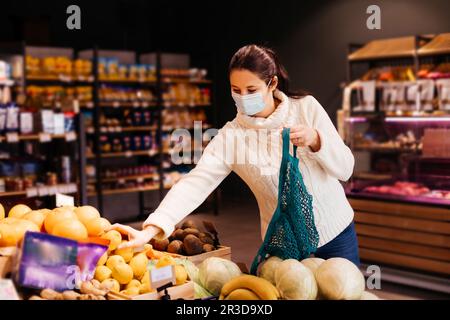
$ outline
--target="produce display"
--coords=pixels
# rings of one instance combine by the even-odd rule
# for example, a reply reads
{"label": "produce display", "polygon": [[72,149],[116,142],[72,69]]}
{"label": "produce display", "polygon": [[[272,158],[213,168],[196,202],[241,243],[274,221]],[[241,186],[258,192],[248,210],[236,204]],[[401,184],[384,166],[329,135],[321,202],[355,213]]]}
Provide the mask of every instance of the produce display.
{"label": "produce display", "polygon": [[398,181],[393,184],[389,185],[370,186],[363,189],[364,192],[393,195],[404,196],[415,196],[435,198],[442,199],[450,199],[450,190],[432,190],[422,184],[413,182]]}

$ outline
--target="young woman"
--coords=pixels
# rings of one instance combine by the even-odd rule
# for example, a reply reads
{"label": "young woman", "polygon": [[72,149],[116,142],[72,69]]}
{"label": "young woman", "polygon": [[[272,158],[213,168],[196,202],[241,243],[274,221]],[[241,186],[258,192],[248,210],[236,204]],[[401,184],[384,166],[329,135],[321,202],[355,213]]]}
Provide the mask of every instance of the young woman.
{"label": "young woman", "polygon": [[[290,92],[287,72],[271,49],[255,45],[248,45],[238,50],[232,58],[229,68],[229,76],[231,87],[231,94],[238,110],[235,118],[223,127],[205,149],[196,167],[173,186],[159,206],[144,223],[142,232],[130,227],[116,224],[112,227],[128,234],[131,240],[127,246],[141,246],[154,237],[165,238],[171,234],[175,225],[197,208],[231,171],[236,172],[247,184],[255,195],[259,206],[262,236],[264,236],[277,205],[279,170],[281,159],[281,129],[289,126],[291,143],[297,146],[297,155],[300,160],[299,165],[308,192],[312,195],[314,220],[319,236],[318,248],[314,256],[326,259],[333,257],[344,257],[359,265],[358,245],[353,222],[353,211],[347,200],[339,180],[344,181],[349,179],[352,174],[354,163],[354,158],[350,150],[341,139],[326,112],[317,100],[312,96],[302,92]],[[257,146],[243,137],[248,130],[268,130],[270,138],[257,139]],[[249,162],[235,160],[243,151],[257,156],[259,163],[264,163],[264,167]],[[272,149],[271,155],[261,155],[256,149],[262,146],[265,150]]]}

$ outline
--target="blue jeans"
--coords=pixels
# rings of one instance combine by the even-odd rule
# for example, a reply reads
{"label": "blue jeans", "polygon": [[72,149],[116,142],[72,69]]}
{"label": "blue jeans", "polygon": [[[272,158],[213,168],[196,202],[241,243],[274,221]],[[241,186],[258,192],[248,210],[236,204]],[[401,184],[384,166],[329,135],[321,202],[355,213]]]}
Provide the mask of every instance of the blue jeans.
{"label": "blue jeans", "polygon": [[354,225],[353,221],[349,226],[344,229],[339,235],[332,240],[326,244],[318,248],[313,256],[325,259],[336,257],[340,257],[345,258],[351,261],[358,266],[360,265],[360,261],[358,249],[358,243]]}

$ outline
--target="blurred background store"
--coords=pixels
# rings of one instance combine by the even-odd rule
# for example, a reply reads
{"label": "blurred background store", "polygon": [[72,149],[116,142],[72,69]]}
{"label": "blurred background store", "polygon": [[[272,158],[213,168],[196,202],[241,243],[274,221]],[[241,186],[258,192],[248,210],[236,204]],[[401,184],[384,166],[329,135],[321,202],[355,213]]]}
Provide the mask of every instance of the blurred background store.
{"label": "blurred background store", "polygon": [[[193,165],[172,163],[169,156],[178,145],[170,141],[170,133],[179,127],[193,131],[195,121],[201,121],[202,129],[219,128],[234,117],[236,112],[230,93],[227,71],[229,59],[238,48],[249,43],[263,44],[275,49],[289,72],[293,87],[303,88],[312,93],[324,107],[356,156],[355,176],[344,185],[355,212],[361,257],[365,265],[382,265],[385,298],[449,298],[450,291],[450,3],[446,0],[412,0],[378,1],[381,11],[381,30],[368,30],[366,8],[373,3],[365,0],[331,1],[110,1],[106,2],[80,1],[76,3],[81,9],[81,30],[69,30],[66,26],[68,1],[11,1],[2,3],[0,29],[0,201],[7,209],[17,203],[26,203],[33,207],[48,206],[56,192],[74,195],[77,202],[97,206],[105,217],[113,221],[135,223],[143,220],[157,205],[165,193]],[[234,260],[250,263],[260,243],[258,210],[255,199],[242,181],[232,173],[192,216],[196,220],[208,219],[215,221],[224,241],[232,247]]]}

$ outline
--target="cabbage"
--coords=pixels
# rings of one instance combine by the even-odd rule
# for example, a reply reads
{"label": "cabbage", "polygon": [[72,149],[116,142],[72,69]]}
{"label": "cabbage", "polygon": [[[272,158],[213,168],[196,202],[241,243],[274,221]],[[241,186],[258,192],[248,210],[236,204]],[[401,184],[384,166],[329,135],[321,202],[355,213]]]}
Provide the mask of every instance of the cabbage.
{"label": "cabbage", "polygon": [[295,259],[288,259],[279,264],[275,273],[275,280],[277,289],[279,290],[283,299],[292,300],[312,300],[316,299],[318,290],[314,275],[311,270]]}
{"label": "cabbage", "polygon": [[199,280],[201,285],[215,296],[219,295],[224,284],[236,277],[241,275],[241,270],[236,264],[231,261],[220,258],[214,257],[210,257],[202,262],[199,268]]}
{"label": "cabbage", "polygon": [[195,299],[199,299],[211,297],[214,295],[208,291],[202,286],[194,282],[194,293],[195,291],[194,297]]}
{"label": "cabbage", "polygon": [[307,258],[301,261],[302,264],[309,269],[314,273],[325,260],[320,258],[313,257],[311,258]]}
{"label": "cabbage", "polygon": [[275,285],[275,281],[274,276],[275,278],[275,272],[279,265],[283,260],[275,256],[273,256],[268,259],[261,264],[259,269],[258,276],[267,280],[273,284]]}
{"label": "cabbage", "polygon": [[319,287],[320,293],[325,299],[338,300],[359,300],[364,292],[365,286],[365,281],[363,275],[355,264],[348,260],[343,258],[331,258],[322,263],[315,273],[316,280]]}

